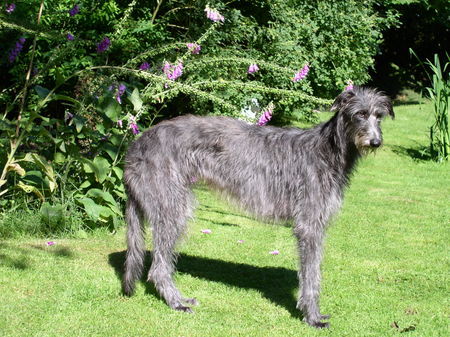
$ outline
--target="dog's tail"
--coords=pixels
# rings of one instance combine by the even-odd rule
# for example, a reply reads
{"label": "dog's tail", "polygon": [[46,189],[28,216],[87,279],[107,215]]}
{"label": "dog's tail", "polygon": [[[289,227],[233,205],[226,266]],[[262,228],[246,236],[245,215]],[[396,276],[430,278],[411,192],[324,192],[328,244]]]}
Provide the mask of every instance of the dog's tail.
{"label": "dog's tail", "polygon": [[128,225],[127,230],[127,249],[125,265],[125,271],[123,281],[123,293],[130,297],[134,292],[135,284],[136,280],[140,278],[143,270],[145,255],[145,247],[143,223],[141,223],[142,219],[139,212],[140,212],[138,203],[130,195],[126,207],[126,220]]}

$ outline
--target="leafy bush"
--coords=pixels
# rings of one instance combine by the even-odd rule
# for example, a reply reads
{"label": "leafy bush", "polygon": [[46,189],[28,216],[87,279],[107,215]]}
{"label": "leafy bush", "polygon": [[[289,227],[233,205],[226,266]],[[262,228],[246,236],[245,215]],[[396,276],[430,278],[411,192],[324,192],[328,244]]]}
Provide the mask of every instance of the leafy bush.
{"label": "leafy bush", "polygon": [[[152,125],[154,121],[187,112],[225,114],[256,122],[258,116],[244,115],[244,111],[268,112],[273,110],[277,119],[307,116],[313,118],[312,107],[331,103],[312,95],[313,91],[325,96],[340,90],[349,78],[360,84],[367,79],[367,71],[379,40],[381,27],[394,17],[383,19],[374,14],[371,3],[363,5],[356,1],[337,1],[332,4],[309,2],[262,1],[225,4],[219,1],[209,5],[202,1],[158,1],[152,11],[146,10],[147,2],[134,0],[124,6],[122,1],[110,0],[102,2],[80,1],[75,6],[72,1],[38,0],[18,4],[14,11],[9,12],[5,4],[0,7],[0,26],[6,28],[0,35],[2,43],[13,40],[1,66],[5,84],[0,95],[0,102],[5,112],[0,122],[2,154],[0,184],[1,205],[7,207],[20,190],[35,196],[39,202],[56,201],[41,207],[46,222],[60,225],[58,204],[66,205],[68,200],[76,200],[71,205],[74,211],[84,210],[92,225],[104,224],[113,227],[117,226],[125,196],[122,181],[122,161],[127,145],[143,127]],[[37,14],[37,23],[29,22]]]}

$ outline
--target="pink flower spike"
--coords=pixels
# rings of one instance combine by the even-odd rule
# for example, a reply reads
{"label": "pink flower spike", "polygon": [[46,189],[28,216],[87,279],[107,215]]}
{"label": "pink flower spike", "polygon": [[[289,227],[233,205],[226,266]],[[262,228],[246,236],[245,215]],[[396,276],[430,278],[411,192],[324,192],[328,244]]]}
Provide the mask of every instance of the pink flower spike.
{"label": "pink flower spike", "polygon": [[132,131],[133,134],[136,135],[140,133],[139,129],[137,124],[132,122],[129,126]]}
{"label": "pink flower spike", "polygon": [[164,74],[165,74],[168,79],[173,81],[180,77],[182,74],[183,68],[183,64],[181,60],[177,65],[172,65],[166,61],[162,69]]}
{"label": "pink flower spike", "polygon": [[277,250],[273,250],[275,251],[270,251],[269,254],[274,255],[278,255],[281,253]]}
{"label": "pink flower spike", "polygon": [[309,66],[307,62],[302,69],[297,72],[292,80],[293,82],[297,82],[305,78],[307,75],[309,71]]}
{"label": "pink flower spike", "polygon": [[215,9],[213,9],[208,6],[204,10],[206,13],[207,18],[213,21],[214,22],[219,22],[219,21],[223,23],[225,20],[223,16]]}
{"label": "pink flower spike", "polygon": [[51,246],[56,245],[56,242],[52,241],[47,241],[46,244],[47,246]]}
{"label": "pink flower spike", "polygon": [[193,54],[199,54],[200,50],[201,50],[201,46],[196,43],[187,43],[186,45],[189,51]]}
{"label": "pink flower spike", "polygon": [[236,242],[241,244],[245,242],[244,240],[239,240]]}
{"label": "pink flower spike", "polygon": [[117,126],[120,128],[124,127],[123,126],[123,121],[122,120],[118,120],[117,122]]}
{"label": "pink flower spike", "polygon": [[258,68],[257,64],[251,64],[248,69],[247,73],[250,74],[257,72],[259,70],[259,66]]}
{"label": "pink flower spike", "polygon": [[210,234],[213,232],[209,229],[204,229],[200,231],[204,234]]}
{"label": "pink flower spike", "polygon": [[264,109],[262,114],[257,123],[258,126],[262,126],[267,124],[271,119],[273,114],[274,105],[271,101],[265,109]]}

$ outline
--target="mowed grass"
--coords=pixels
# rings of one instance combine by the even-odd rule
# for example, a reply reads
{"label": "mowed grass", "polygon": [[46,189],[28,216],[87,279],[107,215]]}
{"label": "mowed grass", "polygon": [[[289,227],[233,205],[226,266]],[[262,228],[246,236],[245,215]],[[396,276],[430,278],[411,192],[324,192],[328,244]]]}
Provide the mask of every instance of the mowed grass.
{"label": "mowed grass", "polygon": [[[449,336],[449,244],[450,166],[424,160],[421,151],[426,146],[431,105],[397,106],[395,121],[385,120],[384,125],[385,145],[378,153],[361,162],[348,190],[342,211],[329,229],[326,241],[321,300],[322,313],[331,314],[331,329],[316,330],[305,325],[295,307],[298,289],[297,278],[297,251],[289,226],[259,223],[241,214],[201,187],[196,190],[200,204],[186,236],[179,248],[181,254],[175,278],[178,286],[186,296],[195,297],[201,302],[193,315],[172,311],[156,294],[153,286],[144,282],[138,282],[136,295],[128,299],[121,295],[120,282],[125,253],[124,229],[115,234],[98,231],[83,239],[33,238],[28,237],[0,241],[0,336],[393,336],[397,335],[422,336]],[[46,246],[48,240],[56,241],[56,246]],[[211,229],[211,234],[202,234],[201,229]],[[272,250],[280,250],[280,255],[269,255]]]}

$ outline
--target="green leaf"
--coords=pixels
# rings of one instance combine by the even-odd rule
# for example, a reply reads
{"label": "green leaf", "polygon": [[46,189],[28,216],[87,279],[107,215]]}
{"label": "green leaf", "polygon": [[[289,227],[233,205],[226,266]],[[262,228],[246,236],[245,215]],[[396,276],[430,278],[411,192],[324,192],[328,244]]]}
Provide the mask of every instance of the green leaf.
{"label": "green leaf", "polygon": [[61,68],[56,68],[54,73],[55,77],[56,86],[60,86],[65,80],[60,69]]}
{"label": "green leaf", "polygon": [[119,167],[116,166],[112,168],[112,169],[118,178],[121,180],[123,179],[123,170]]}
{"label": "green leaf", "polygon": [[83,182],[79,187],[79,189],[84,189],[90,186],[91,185],[90,181],[87,180]]}
{"label": "green leaf", "polygon": [[96,168],[95,172],[98,182],[102,182],[106,179],[108,172],[109,174],[110,166],[108,160],[102,157],[95,157],[93,161],[94,164]]}
{"label": "green leaf", "polygon": [[93,173],[95,171],[93,162],[90,160],[86,158],[81,158],[81,159],[83,163],[83,168],[85,172],[86,173]]}
{"label": "green leaf", "polygon": [[115,213],[121,216],[121,212],[119,208],[117,203],[113,197],[109,192],[100,190],[101,189],[94,188],[89,190],[86,194],[86,196],[90,197],[98,201],[99,199],[107,203],[109,208]]}
{"label": "green leaf", "polygon": [[57,188],[56,175],[54,174],[53,167],[47,162],[45,158],[37,154],[33,153],[27,153],[24,158],[19,161],[24,161],[31,162],[37,165],[46,176],[48,178],[50,191],[52,192]]}
{"label": "green leaf", "polygon": [[84,209],[86,213],[91,219],[95,220],[99,220],[100,214],[103,210],[104,206],[99,205],[93,200],[89,198],[81,198],[77,200],[84,206]]}
{"label": "green leaf", "polygon": [[110,143],[105,143],[103,146],[104,151],[109,155],[112,160],[115,160],[117,156],[118,152],[118,147],[115,146]]}
{"label": "green leaf", "polygon": [[143,102],[143,101],[140,96],[139,91],[137,88],[134,88],[133,92],[128,97],[128,98],[133,105],[133,109],[137,112],[138,111],[142,108]]}
{"label": "green leaf", "polygon": [[49,187],[43,176],[41,171],[33,170],[27,172],[26,173],[22,179],[22,181],[28,185],[33,186],[37,188],[44,189],[48,189]]}
{"label": "green leaf", "polygon": [[85,119],[84,118],[77,115],[73,115],[75,116],[72,119],[72,121],[75,125],[75,127],[78,133],[80,133],[85,123]]}
{"label": "green leaf", "polygon": [[54,101],[55,100],[59,100],[66,101],[73,103],[76,106],[80,105],[80,102],[77,100],[69,96],[57,94],[53,96]]}
{"label": "green leaf", "polygon": [[63,153],[59,152],[56,152],[54,155],[53,161],[58,164],[61,164],[65,162],[66,158]]}
{"label": "green leaf", "polygon": [[37,84],[34,88],[39,97],[43,99],[47,97],[50,92],[50,90],[38,85]]}
{"label": "green leaf", "polygon": [[120,104],[115,100],[111,98],[107,100],[107,104],[106,107],[102,109],[106,116],[115,122],[118,120],[122,112],[122,108]]}
{"label": "green leaf", "polygon": [[84,158],[83,159],[82,158],[84,171],[87,173],[94,173],[97,182],[101,183],[105,180],[110,169],[110,165],[108,161],[108,160],[103,157],[95,157],[92,161],[88,159]]}

